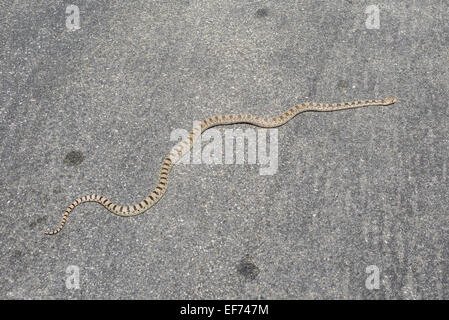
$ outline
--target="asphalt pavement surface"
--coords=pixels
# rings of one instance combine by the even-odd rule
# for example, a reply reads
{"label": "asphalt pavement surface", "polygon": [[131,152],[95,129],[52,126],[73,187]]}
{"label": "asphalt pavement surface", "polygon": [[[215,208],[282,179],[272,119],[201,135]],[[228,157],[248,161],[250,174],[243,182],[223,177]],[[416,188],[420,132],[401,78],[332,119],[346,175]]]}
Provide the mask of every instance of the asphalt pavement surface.
{"label": "asphalt pavement surface", "polygon": [[[449,3],[444,0],[412,1],[116,1],[44,1],[27,0],[0,2],[0,191],[0,299],[449,299],[448,179],[449,121]],[[194,121],[226,113],[250,113],[272,117],[303,101],[330,103],[397,96],[395,105],[331,112],[305,112],[273,131],[278,140],[274,174],[260,175],[261,164],[248,161],[250,146],[242,164],[180,163],[172,170],[168,189],[161,201],[141,215],[130,218],[117,217],[95,202],[76,206],[63,230],[53,237],[42,234],[57,227],[67,206],[77,197],[97,192],[123,205],[140,201],[155,187],[162,160],[176,142],[172,137],[176,130],[189,129]],[[241,124],[216,129],[222,138],[227,128],[259,133],[255,127]],[[267,137],[268,151],[275,151]]]}

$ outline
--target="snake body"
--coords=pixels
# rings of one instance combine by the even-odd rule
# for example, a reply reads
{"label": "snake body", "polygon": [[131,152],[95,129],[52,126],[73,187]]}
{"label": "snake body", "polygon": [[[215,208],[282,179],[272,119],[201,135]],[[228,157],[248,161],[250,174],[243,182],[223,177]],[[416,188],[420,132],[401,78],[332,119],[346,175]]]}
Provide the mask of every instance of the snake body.
{"label": "snake body", "polygon": [[183,156],[186,152],[190,150],[201,133],[210,128],[215,126],[242,123],[246,123],[265,128],[272,128],[282,126],[294,117],[300,113],[308,111],[320,111],[324,112],[349,109],[369,106],[390,105],[398,100],[395,98],[386,98],[379,100],[365,100],[341,103],[326,104],[316,103],[303,103],[292,107],[283,113],[276,117],[268,118],[250,114],[230,114],[208,118],[202,121],[190,131],[188,136],[187,136],[171,149],[170,153],[165,157],[160,170],[158,183],[155,189],[144,199],[140,202],[136,204],[128,206],[121,206],[98,194],[87,195],[77,199],[67,208],[63,216],[61,223],[58,228],[50,232],[45,232],[46,235],[53,235],[61,231],[64,226],[71,211],[80,204],[86,202],[96,202],[102,205],[108,210],[116,215],[128,217],[140,214],[147,210],[158,202],[164,194],[167,188],[169,174],[175,162]]}

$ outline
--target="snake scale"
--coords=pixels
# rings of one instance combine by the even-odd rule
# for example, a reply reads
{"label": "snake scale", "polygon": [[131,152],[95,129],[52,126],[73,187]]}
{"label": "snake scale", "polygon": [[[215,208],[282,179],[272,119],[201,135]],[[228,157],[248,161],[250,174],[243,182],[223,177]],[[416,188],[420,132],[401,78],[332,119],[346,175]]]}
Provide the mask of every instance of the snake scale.
{"label": "snake scale", "polygon": [[53,235],[61,231],[64,226],[71,211],[80,204],[86,202],[96,202],[102,205],[111,212],[119,216],[134,216],[142,213],[147,210],[159,201],[164,194],[167,188],[169,174],[175,162],[183,156],[193,145],[202,132],[212,127],[223,125],[227,125],[241,123],[245,123],[265,128],[272,128],[282,126],[294,117],[300,113],[308,111],[332,111],[371,106],[389,105],[396,102],[397,98],[386,98],[379,100],[367,100],[339,103],[327,104],[306,102],[292,107],[277,117],[267,118],[251,114],[230,114],[208,118],[202,121],[189,132],[189,135],[171,149],[170,153],[166,156],[161,166],[158,183],[155,189],[144,199],[139,203],[129,206],[121,206],[98,194],[92,194],[76,199],[66,210],[63,216],[61,223],[58,228],[50,232],[45,232],[46,235]]}

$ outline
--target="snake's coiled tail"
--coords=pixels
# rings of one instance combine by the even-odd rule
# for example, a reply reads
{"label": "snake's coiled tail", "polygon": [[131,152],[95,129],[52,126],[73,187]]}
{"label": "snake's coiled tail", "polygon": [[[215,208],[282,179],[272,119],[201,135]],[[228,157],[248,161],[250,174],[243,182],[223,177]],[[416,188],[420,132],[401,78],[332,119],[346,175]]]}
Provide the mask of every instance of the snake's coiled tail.
{"label": "snake's coiled tail", "polygon": [[88,195],[75,200],[66,210],[59,227],[53,231],[44,233],[47,235],[53,235],[61,231],[64,226],[71,211],[80,204],[86,202],[96,202],[102,205],[108,210],[113,213],[120,216],[135,216],[147,210],[160,200],[167,188],[169,173],[176,161],[189,151],[202,132],[214,126],[242,123],[246,123],[265,128],[273,128],[283,125],[298,114],[307,111],[332,111],[379,105],[389,105],[396,102],[397,98],[388,98],[379,100],[368,100],[329,104],[311,103],[303,103],[295,106],[289,109],[277,117],[269,118],[262,117],[250,114],[230,114],[208,118],[202,121],[190,131],[189,135],[176,145],[165,158],[160,169],[159,180],[155,189],[143,200],[139,203],[131,206],[121,206],[112,202],[105,197],[97,194]]}

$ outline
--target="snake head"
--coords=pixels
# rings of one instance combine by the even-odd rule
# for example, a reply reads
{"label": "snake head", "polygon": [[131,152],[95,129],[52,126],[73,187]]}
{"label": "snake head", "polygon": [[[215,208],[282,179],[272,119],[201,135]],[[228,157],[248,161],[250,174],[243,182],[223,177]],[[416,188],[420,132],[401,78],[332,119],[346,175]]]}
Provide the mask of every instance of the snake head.
{"label": "snake head", "polygon": [[395,103],[397,100],[397,98],[393,97],[389,97],[391,98],[387,98],[383,99],[384,103],[384,105],[389,105]]}

